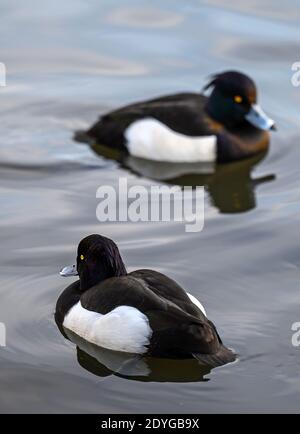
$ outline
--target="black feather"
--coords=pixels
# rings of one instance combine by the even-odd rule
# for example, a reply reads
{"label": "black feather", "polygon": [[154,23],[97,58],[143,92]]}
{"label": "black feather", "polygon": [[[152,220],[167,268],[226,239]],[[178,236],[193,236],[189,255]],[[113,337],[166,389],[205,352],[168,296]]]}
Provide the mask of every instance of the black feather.
{"label": "black feather", "polygon": [[218,351],[214,354],[206,354],[194,353],[192,354],[194,358],[198,360],[200,364],[211,367],[216,367],[224,365],[228,363],[231,363],[235,361],[237,356],[236,355],[233,351],[229,349],[222,345],[221,345]]}

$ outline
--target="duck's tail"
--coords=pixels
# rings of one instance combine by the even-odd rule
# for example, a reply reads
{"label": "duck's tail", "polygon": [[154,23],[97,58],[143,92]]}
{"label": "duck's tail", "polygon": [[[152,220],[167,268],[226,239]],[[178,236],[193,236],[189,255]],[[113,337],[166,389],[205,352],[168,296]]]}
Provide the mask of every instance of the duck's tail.
{"label": "duck's tail", "polygon": [[215,367],[224,365],[235,361],[237,357],[237,355],[231,350],[222,345],[221,345],[217,353],[213,354],[206,354],[194,353],[192,354],[194,358],[198,360],[200,364],[214,368]]}
{"label": "duck's tail", "polygon": [[83,130],[79,130],[75,132],[74,137],[73,137],[75,141],[82,143],[92,144],[94,141],[92,137],[88,134],[88,131]]}

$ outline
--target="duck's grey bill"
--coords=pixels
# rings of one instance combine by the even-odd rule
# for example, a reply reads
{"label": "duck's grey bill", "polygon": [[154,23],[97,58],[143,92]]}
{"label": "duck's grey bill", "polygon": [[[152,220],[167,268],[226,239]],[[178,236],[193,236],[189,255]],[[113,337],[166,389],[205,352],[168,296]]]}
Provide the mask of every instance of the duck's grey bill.
{"label": "duck's grey bill", "polygon": [[70,265],[72,266],[67,266],[65,267],[60,271],[60,275],[64,277],[73,276],[77,276],[78,274],[77,270],[76,265]]}
{"label": "duck's grey bill", "polygon": [[262,109],[258,104],[253,104],[250,109],[250,110],[245,117],[248,122],[249,122],[256,127],[263,130],[267,130],[274,129],[275,123],[272,119],[267,116]]}

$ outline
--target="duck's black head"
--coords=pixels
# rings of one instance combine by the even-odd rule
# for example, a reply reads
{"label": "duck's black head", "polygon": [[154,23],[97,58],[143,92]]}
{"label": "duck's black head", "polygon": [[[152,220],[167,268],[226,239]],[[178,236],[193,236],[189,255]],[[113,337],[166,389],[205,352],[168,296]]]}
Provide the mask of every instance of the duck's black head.
{"label": "duck's black head", "polygon": [[213,76],[211,81],[206,85],[204,89],[213,88],[206,107],[208,114],[213,118],[228,128],[233,128],[247,122],[259,129],[266,130],[274,129],[274,121],[266,115],[257,103],[257,93],[256,86],[253,80],[245,74],[235,71],[227,71]]}
{"label": "duck's black head", "polygon": [[77,253],[76,265],[69,266],[62,269],[60,273],[63,276],[70,276],[79,275],[80,281],[80,287],[82,291],[86,290],[106,279],[112,277],[118,277],[127,274],[126,269],[117,246],[112,240],[100,235],[94,234],[88,236],[81,240],[78,246]]}

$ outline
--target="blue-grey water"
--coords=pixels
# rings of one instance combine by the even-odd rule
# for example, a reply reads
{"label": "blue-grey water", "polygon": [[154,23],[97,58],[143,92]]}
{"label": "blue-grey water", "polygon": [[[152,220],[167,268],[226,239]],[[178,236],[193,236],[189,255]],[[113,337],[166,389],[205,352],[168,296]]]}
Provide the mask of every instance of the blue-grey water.
{"label": "blue-grey water", "polygon": [[[219,0],[203,1],[88,0],[44,1],[2,0],[0,34],[2,45],[0,61],[7,67],[7,86],[0,88],[1,131],[0,148],[1,239],[0,320],[6,327],[6,347],[0,347],[0,412],[295,412],[299,411],[300,389],[299,366],[300,348],[292,345],[292,323],[300,321],[299,172],[300,150],[300,88],[291,85],[291,65],[299,60],[300,12],[298,1],[247,0],[238,4]],[[68,282],[58,276],[59,268],[73,261],[77,243],[83,236],[95,232],[109,236],[117,242],[129,269],[152,268],[168,274],[201,300],[227,345],[239,353],[239,362],[200,374],[188,362],[179,365],[152,363],[153,377],[123,375],[103,367],[60,334],[53,320],[56,299]],[[168,173],[148,165],[136,166],[136,162],[122,163],[105,158],[87,146],[72,140],[74,130],[89,126],[103,112],[133,101],[184,90],[198,91],[205,83],[209,74],[231,68],[242,70],[254,78],[259,89],[260,101],[266,112],[276,120],[278,131],[273,133],[269,155],[257,164],[246,163],[217,168],[216,174],[209,176]],[[129,186],[139,184],[147,187],[164,181],[206,186],[204,231],[197,233],[186,233],[181,223],[99,223],[96,218],[96,189],[101,185],[117,185],[120,176],[127,176]],[[174,375],[163,377],[174,368]]]}

